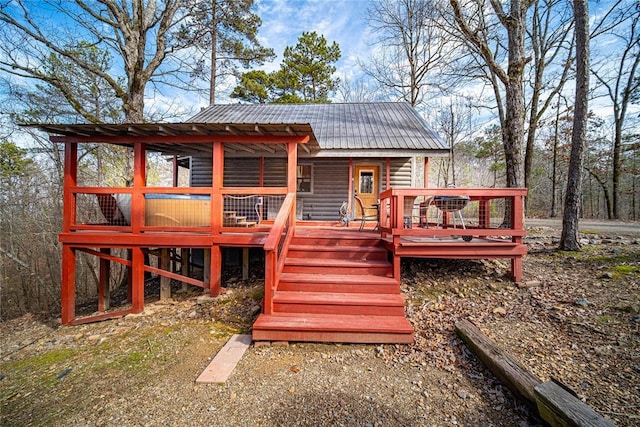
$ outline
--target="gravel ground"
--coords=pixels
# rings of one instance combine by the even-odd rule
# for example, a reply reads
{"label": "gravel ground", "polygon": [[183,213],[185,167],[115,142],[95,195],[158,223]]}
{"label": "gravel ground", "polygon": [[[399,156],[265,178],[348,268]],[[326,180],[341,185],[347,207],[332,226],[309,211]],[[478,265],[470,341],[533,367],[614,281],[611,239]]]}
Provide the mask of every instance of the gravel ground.
{"label": "gravel ground", "polygon": [[57,321],[28,316],[1,323],[0,404],[2,425],[87,425],[336,426],[536,426],[541,422],[485,369],[454,334],[453,323],[467,317],[541,379],[557,378],[576,390],[587,403],[622,427],[640,423],[640,313],[640,242],[612,236],[584,236],[586,249],[582,253],[555,254],[552,230],[534,229],[529,240],[530,255],[524,260],[525,283],[519,288],[504,278],[508,263],[501,261],[456,261],[410,260],[403,265],[403,291],[407,297],[407,314],[416,329],[416,343],[408,346],[379,345],[291,344],[287,346],[250,347],[226,385],[203,385],[193,382],[233,333],[247,333],[257,310],[262,282],[235,283],[224,296],[212,301],[189,292],[180,294],[170,303],[149,302],[143,315],[75,327],[59,327]]}

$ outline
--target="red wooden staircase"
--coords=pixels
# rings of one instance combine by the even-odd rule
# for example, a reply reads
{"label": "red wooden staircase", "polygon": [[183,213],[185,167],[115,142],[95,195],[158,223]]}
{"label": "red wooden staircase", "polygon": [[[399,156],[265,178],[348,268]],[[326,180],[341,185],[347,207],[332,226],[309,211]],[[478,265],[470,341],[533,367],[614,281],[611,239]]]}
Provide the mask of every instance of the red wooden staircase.
{"label": "red wooden staircase", "polygon": [[388,260],[388,254],[377,235],[370,233],[361,233],[348,230],[331,232],[324,229],[322,233],[297,229],[288,251],[278,288],[273,297],[273,314],[261,314],[253,326],[253,339],[257,341],[296,341],[374,343],[413,343],[413,329],[404,314],[404,297],[400,294],[399,278],[394,278],[392,265]]}

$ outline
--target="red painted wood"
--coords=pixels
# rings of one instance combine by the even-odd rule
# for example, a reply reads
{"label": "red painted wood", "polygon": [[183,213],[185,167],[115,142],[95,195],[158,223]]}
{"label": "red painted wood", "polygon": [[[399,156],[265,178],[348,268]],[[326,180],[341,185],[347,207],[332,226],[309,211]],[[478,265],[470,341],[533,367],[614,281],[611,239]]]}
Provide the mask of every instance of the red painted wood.
{"label": "red painted wood", "polygon": [[333,246],[331,247],[319,245],[291,245],[287,254],[288,258],[305,258],[328,259],[371,260],[387,260],[388,256],[388,252],[385,248],[376,246],[372,247],[367,247]]}
{"label": "red painted wood", "polygon": [[337,293],[290,291],[279,291],[274,295],[274,300],[280,303],[295,304],[299,303],[324,305],[328,304],[345,306],[352,305],[381,306],[391,306],[404,308],[405,300],[403,296],[399,294],[341,293]]}
{"label": "red painted wood", "polygon": [[315,331],[272,331],[254,330],[252,337],[254,341],[273,341],[312,342],[348,343],[371,344],[410,344],[414,342],[413,335],[409,334],[379,333],[355,332],[341,332],[337,331],[333,332]]}
{"label": "red painted wood", "polygon": [[141,313],[144,309],[144,253],[140,247],[133,247],[132,252],[131,296],[132,312],[135,313]]}
{"label": "red painted wood", "polygon": [[[304,144],[309,142],[309,135],[303,136],[281,135],[276,136],[268,135],[163,135],[157,134],[152,136],[138,135],[134,137],[136,142],[145,143],[168,144],[176,143],[183,144],[223,143],[246,144],[280,144],[287,143]],[[95,135],[93,136],[51,136],[50,141],[58,143],[79,143],[84,142],[122,144],[130,146],[133,138],[130,136],[119,136]]]}
{"label": "red painted wood", "polygon": [[76,250],[92,255],[97,256],[101,261],[103,260],[116,262],[126,266],[131,266],[131,261],[116,256],[110,255],[110,248],[101,248],[100,252],[91,249],[78,247]]}
{"label": "red painted wood", "polygon": [[306,314],[302,316],[297,313],[290,313],[288,314],[260,315],[253,326],[253,330],[286,330],[340,332],[374,332],[387,333],[410,334],[414,333],[411,325],[404,316],[376,316],[372,320],[372,316],[354,315],[340,315]]}
{"label": "red painted wood", "polygon": [[203,288],[209,289],[209,284],[199,280],[165,270],[149,266],[144,266],[145,271],[153,273],[179,281],[185,283]]}
{"label": "red painted wood", "polygon": [[63,325],[71,325],[75,316],[75,262],[76,262],[74,249],[68,245],[62,245],[62,272],[61,295],[61,321]]}
{"label": "red painted wood", "polygon": [[213,143],[212,176],[211,201],[211,232],[215,235],[219,233],[223,222],[222,219],[222,210],[220,207],[224,206],[223,202],[223,198],[221,194],[221,190],[224,185],[224,145],[219,141]]}
{"label": "red painted wood", "polygon": [[144,144],[137,142],[134,145],[134,163],[133,190],[131,202],[131,226],[134,234],[138,234],[141,232],[144,225],[145,211],[145,202],[143,190],[146,185],[146,152]]}
{"label": "red painted wood", "polygon": [[122,317],[128,314],[134,313],[132,308],[125,309],[103,313],[102,314],[86,316],[75,318],[69,325],[78,325],[100,321],[112,319]]}
{"label": "red painted wood", "polygon": [[63,188],[63,232],[69,232],[71,228],[76,222],[76,197],[72,190],[77,186],[77,163],[78,151],[77,144],[73,143],[66,143],[65,146],[64,169]]}
{"label": "red painted wood", "polygon": [[[104,311],[110,308],[110,291],[109,287],[110,283],[110,261],[102,256],[99,263],[99,272],[98,295],[98,311]],[[101,248],[100,252],[106,256],[110,256],[110,248]]]}
{"label": "red painted wood", "polygon": [[222,259],[221,250],[219,246],[212,246],[211,249],[211,270],[210,268],[211,273],[210,284],[209,283],[210,296],[215,297],[221,294],[222,274]]}
{"label": "red painted wood", "polygon": [[328,314],[365,315],[378,316],[404,316],[404,298],[398,294],[371,294],[343,293],[278,291],[274,297],[274,311],[280,313],[305,313]]}
{"label": "red painted wood", "polygon": [[429,188],[429,157],[425,155],[424,160],[424,169],[423,184],[424,188]]}

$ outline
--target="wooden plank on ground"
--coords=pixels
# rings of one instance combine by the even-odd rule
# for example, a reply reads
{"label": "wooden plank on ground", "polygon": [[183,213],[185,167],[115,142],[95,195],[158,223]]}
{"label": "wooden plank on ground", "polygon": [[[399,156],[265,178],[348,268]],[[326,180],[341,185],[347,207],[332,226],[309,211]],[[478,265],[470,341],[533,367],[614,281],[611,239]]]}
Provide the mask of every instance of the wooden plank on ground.
{"label": "wooden plank on ground", "polygon": [[567,426],[578,427],[613,427],[614,423],[606,419],[555,382],[551,381],[537,385],[534,389],[537,402],[538,411],[541,417],[553,427]]}
{"label": "wooden plank on ground", "polygon": [[536,404],[536,399],[534,391],[534,387],[542,382],[542,381],[524,368],[512,357],[507,353],[502,350],[491,340],[483,334],[477,327],[467,320],[461,320],[454,325],[457,333],[491,371],[515,394],[524,398],[534,405]]}
{"label": "wooden plank on ground", "polygon": [[252,342],[252,336],[244,334],[234,334],[225,345],[218,353],[207,367],[196,380],[197,383],[225,383]]}

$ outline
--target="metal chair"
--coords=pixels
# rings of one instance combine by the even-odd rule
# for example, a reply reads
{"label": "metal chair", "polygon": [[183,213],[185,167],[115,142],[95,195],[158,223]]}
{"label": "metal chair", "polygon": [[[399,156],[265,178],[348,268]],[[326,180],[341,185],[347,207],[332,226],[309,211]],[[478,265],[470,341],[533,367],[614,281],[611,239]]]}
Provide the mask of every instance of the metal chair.
{"label": "metal chair", "polygon": [[[374,230],[379,227],[378,220],[379,222],[379,205],[368,206],[364,206],[362,201],[357,194],[354,198],[357,205],[360,209],[362,216],[359,218],[353,218],[354,221],[359,221],[361,222],[359,230],[361,232],[364,228],[366,220],[371,220],[376,219],[376,227]],[[372,210],[375,209],[375,214],[371,214],[367,215],[365,210]]]}

